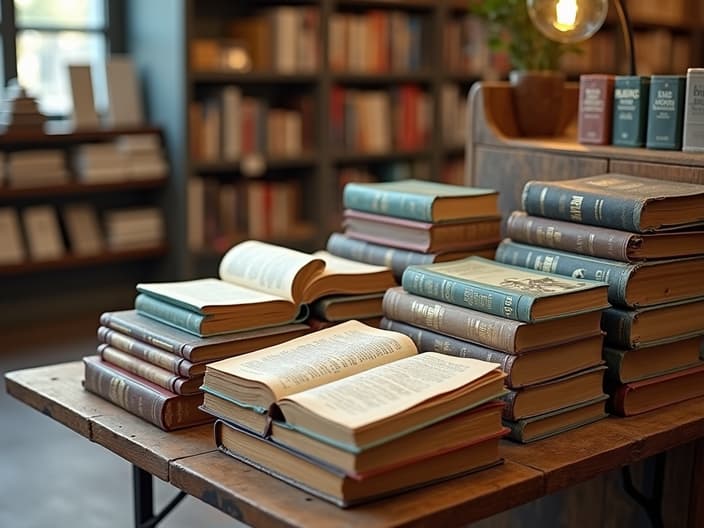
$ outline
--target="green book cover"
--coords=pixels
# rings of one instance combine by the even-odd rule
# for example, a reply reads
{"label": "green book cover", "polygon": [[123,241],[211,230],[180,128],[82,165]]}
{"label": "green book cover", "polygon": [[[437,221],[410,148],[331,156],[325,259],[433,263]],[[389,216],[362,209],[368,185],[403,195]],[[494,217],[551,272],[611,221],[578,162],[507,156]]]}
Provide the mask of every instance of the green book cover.
{"label": "green book cover", "polygon": [[682,146],[682,129],[684,109],[684,99],[685,77],[678,75],[652,75],[650,83],[647,132],[646,147],[656,149],[680,150]]}
{"label": "green book cover", "polygon": [[614,145],[632,147],[643,147],[645,142],[650,80],[646,77],[636,76],[615,76],[613,108],[613,122],[612,141]]}

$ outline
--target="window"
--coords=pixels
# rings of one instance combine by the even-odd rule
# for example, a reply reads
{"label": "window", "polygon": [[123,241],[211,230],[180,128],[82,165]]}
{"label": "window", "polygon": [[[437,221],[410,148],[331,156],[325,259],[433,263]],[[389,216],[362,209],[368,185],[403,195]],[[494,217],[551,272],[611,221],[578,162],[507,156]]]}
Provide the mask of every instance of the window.
{"label": "window", "polygon": [[109,53],[121,51],[121,17],[118,8],[118,0],[3,0],[0,16],[0,29],[2,33],[3,87],[8,79],[16,77],[29,94],[38,98],[41,111],[49,116],[66,116],[72,108],[68,78],[68,64],[91,64],[96,104],[99,112],[106,108],[106,94],[104,73],[105,59]]}

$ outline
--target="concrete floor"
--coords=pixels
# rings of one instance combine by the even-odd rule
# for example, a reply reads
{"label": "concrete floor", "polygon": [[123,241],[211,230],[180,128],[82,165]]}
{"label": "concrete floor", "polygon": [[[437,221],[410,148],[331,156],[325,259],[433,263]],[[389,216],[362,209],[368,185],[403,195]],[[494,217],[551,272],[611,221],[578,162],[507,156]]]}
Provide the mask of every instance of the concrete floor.
{"label": "concrete floor", "polygon": [[[131,465],[119,457],[9,396],[2,385],[0,394],[0,528],[84,527],[99,528],[132,526]],[[563,527],[604,526],[624,528],[648,525],[642,513],[621,491],[618,471],[603,476],[477,523],[474,528],[510,528],[517,526]],[[0,374],[12,370],[79,359],[95,352],[98,313],[83,318],[27,328],[19,327],[0,330],[3,346],[0,350]],[[234,527],[243,525],[198,500],[188,496],[159,526],[163,528],[198,527]],[[155,478],[157,507],[166,503],[177,491],[169,485]]]}

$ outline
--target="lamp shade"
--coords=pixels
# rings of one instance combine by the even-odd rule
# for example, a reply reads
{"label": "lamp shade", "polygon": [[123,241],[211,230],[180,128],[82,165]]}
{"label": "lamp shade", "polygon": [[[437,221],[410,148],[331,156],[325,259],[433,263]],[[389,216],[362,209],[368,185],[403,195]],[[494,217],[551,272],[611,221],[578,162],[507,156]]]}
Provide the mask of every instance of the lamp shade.
{"label": "lamp shade", "polygon": [[539,31],[552,40],[565,43],[574,43],[587,39],[599,30],[606,18],[608,7],[608,0],[527,0],[527,10],[533,23]]}

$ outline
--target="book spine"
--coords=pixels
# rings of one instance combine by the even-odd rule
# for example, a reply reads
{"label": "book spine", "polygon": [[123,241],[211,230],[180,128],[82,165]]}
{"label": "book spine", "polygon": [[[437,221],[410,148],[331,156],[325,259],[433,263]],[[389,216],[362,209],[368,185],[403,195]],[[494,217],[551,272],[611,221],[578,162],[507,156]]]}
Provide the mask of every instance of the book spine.
{"label": "book spine", "polygon": [[382,265],[390,267],[397,278],[401,277],[406,268],[410,265],[428,264],[433,262],[435,255],[393,248],[347,237],[338,233],[334,233],[329,237],[326,250],[334,255],[374,265]]}
{"label": "book spine", "polygon": [[612,141],[614,145],[632,147],[641,147],[645,145],[645,139],[649,92],[649,78],[637,76],[617,76],[614,85],[613,122]]}
{"label": "book spine", "polygon": [[134,338],[140,341],[145,342],[158,348],[182,357],[191,362],[192,345],[181,342],[163,335],[158,335],[149,331],[145,328],[128,324],[124,322],[118,317],[113,316],[109,311],[100,315],[100,325],[116,330],[118,332]]}
{"label": "book spine", "polygon": [[608,370],[605,373],[605,382],[612,385],[623,383],[621,376],[621,369],[625,356],[626,352],[625,350],[615,349],[604,347],[603,352],[603,356]]}
{"label": "book spine", "polygon": [[646,147],[656,149],[680,150],[682,146],[682,125],[684,110],[684,76],[666,76],[652,75],[649,98],[648,119]]}
{"label": "book spine", "polygon": [[632,336],[632,326],[638,315],[639,312],[609,308],[602,312],[601,326],[603,331],[606,332],[605,343],[616,347],[631,348],[636,345]]}
{"label": "book spine", "polygon": [[506,235],[514,241],[576,253],[626,262],[629,262],[628,248],[634,234],[612,229],[590,227],[580,224],[526,215],[522,213],[514,213],[507,219]]}
{"label": "book spine", "polygon": [[518,244],[508,241],[503,241],[497,249],[495,259],[499,262],[569,277],[600,281],[608,283],[608,299],[611,304],[627,305],[626,290],[631,273],[635,268],[635,266],[608,260],[565,253],[543,248]]}
{"label": "book spine", "polygon": [[180,307],[159,301],[145,294],[138,294],[135,300],[135,308],[138,313],[152,318],[158,321],[192,333],[196,335],[201,335],[201,325],[205,318],[203,315],[192,312]]}
{"label": "book spine", "polygon": [[102,326],[98,328],[98,340],[124,352],[183,377],[189,377],[193,364],[183,358],[122,334],[112,329]]}
{"label": "book spine", "polygon": [[686,86],[686,94],[683,136],[683,150],[689,152],[704,152],[704,68],[689,68],[687,71]]}
{"label": "book spine", "polygon": [[463,358],[471,358],[499,364],[501,368],[507,375],[504,382],[510,388],[514,387],[511,375],[511,369],[518,356],[508,354],[487,348],[452,337],[447,336],[422,328],[418,328],[404,322],[383,318],[379,327],[385,329],[402,333],[410,337],[416,345],[420,352],[431,351]]}
{"label": "book spine", "polygon": [[614,77],[610,75],[594,74],[595,75],[580,75],[578,121],[578,139],[580,143],[599,144],[603,145],[611,143],[612,109],[613,97]]}
{"label": "book spine", "polygon": [[640,220],[644,202],[634,199],[623,199],[611,197],[601,193],[591,193],[563,188],[557,185],[553,185],[549,182],[531,181],[524,186],[522,197],[522,208],[530,215],[553,218],[570,222],[613,228],[625,231],[640,232]]}
{"label": "book spine", "polygon": [[518,421],[502,419],[503,426],[508,428],[509,430],[507,437],[508,438],[517,442],[525,443],[524,434],[524,427],[525,423],[522,421]]}
{"label": "book spine", "polygon": [[350,209],[429,222],[433,222],[432,211],[434,198],[430,196],[416,195],[371,188],[350,183],[345,186],[343,193],[343,206]]}
{"label": "book spine", "polygon": [[407,292],[484,312],[514,320],[531,322],[531,307],[534,299],[526,295],[500,292],[469,281],[435,273],[426,269],[410,266],[402,275],[402,286]]}
{"label": "book spine", "polygon": [[382,305],[384,314],[388,318],[409,323],[424,328],[437,331],[457,338],[474,342],[508,353],[515,353],[515,338],[519,324],[509,319],[491,317],[479,312],[448,304],[435,302],[431,300],[412,295],[395,288],[387,290],[384,296]]}
{"label": "book spine", "polygon": [[98,395],[133,414],[165,430],[166,426],[164,414],[166,399],[148,388],[118,374],[95,361],[84,361],[85,373],[84,386],[86,390]]}
{"label": "book spine", "polygon": [[625,401],[627,393],[632,390],[627,384],[623,384],[615,387],[615,389],[611,392],[611,396],[609,401],[610,411],[611,413],[616,414],[620,416],[627,416],[625,409]]}
{"label": "book spine", "polygon": [[504,404],[502,415],[503,419],[508,420],[517,420],[518,417],[515,416],[514,408],[515,400],[518,395],[518,392],[514,390],[511,390],[499,398],[504,401]]}

